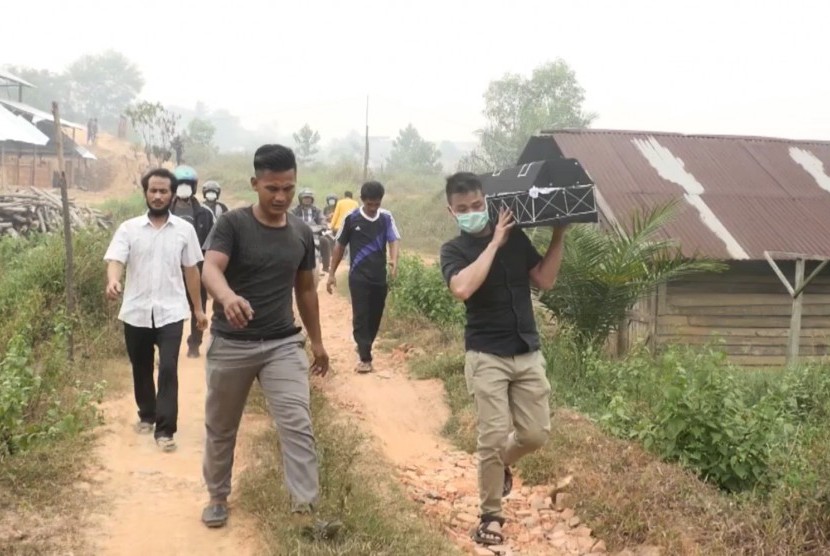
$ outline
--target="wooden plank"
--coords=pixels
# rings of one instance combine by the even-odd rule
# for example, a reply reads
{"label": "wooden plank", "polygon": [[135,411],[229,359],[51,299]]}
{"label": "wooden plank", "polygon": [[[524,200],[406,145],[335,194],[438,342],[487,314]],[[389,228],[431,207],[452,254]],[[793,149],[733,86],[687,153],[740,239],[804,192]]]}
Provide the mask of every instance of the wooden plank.
{"label": "wooden plank", "polygon": [[[731,293],[720,293],[693,292],[689,293],[676,293],[667,298],[667,307],[710,307],[733,306],[765,306],[770,305],[783,306],[790,310],[792,303],[792,298],[785,293],[777,294]],[[830,304],[830,294],[815,294],[805,293],[805,306],[809,304]]]}
{"label": "wooden plank", "polygon": [[[694,335],[707,336],[716,332],[721,335],[726,336],[732,335],[741,336],[766,337],[777,337],[786,338],[788,335],[788,327],[774,328],[729,328],[705,327],[685,325],[666,324],[662,316],[657,331],[659,336],[678,334],[681,335]],[[830,337],[830,330],[816,329],[802,329],[802,337]]]}
{"label": "wooden plank", "polygon": [[[704,345],[708,343],[712,343],[735,346],[744,345],[775,346],[785,347],[787,344],[787,336],[727,336],[715,334],[707,335],[693,335],[665,334],[660,337],[660,344],[668,344],[672,343],[677,344]],[[801,346],[810,348],[817,347],[830,347],[830,337],[809,337],[801,339]]]}
{"label": "wooden plank", "polygon": [[[688,284],[692,285],[707,284],[715,284],[721,282],[738,282],[750,284],[779,284],[780,280],[765,262],[763,272],[754,273],[750,272],[726,272],[719,274],[708,273],[704,274],[692,274],[670,283],[673,285]],[[826,267],[814,279],[825,284],[830,284],[830,267]],[[779,264],[787,277],[791,277],[795,272],[794,261],[789,261],[788,265]],[[807,268],[811,272],[821,264],[817,261],[809,261]]]}
{"label": "wooden plank", "polygon": [[[784,328],[789,326],[791,317],[775,316],[762,317],[756,316],[721,316],[691,315],[689,316],[667,316],[662,318],[685,318],[691,326],[708,326],[722,328]],[[807,316],[802,318],[802,328],[809,328],[830,329],[830,318],[818,316]]]}
{"label": "wooden plank", "polygon": [[[755,305],[736,305],[715,307],[711,306],[674,308],[667,314],[678,315],[698,316],[702,315],[731,317],[732,316],[740,317],[749,316],[763,317],[767,316],[774,317],[790,317],[793,309],[791,305],[775,305],[771,306]],[[823,304],[809,305],[805,302],[802,311],[803,316],[830,317],[830,304]]]}

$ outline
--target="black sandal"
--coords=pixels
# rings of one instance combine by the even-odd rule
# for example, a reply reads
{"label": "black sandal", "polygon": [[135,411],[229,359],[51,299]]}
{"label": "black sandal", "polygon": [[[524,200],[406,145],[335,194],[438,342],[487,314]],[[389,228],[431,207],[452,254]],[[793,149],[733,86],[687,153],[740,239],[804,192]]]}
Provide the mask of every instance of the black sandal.
{"label": "black sandal", "polygon": [[491,524],[495,523],[499,525],[499,530],[504,524],[504,518],[493,516],[482,516],[480,523],[473,532],[471,536],[474,542],[482,545],[491,546],[500,545],[504,543],[505,538],[501,531],[495,531],[490,529]]}
{"label": "black sandal", "polygon": [[503,493],[503,497],[507,496],[511,493],[513,484],[513,475],[511,470],[507,465],[504,469]]}

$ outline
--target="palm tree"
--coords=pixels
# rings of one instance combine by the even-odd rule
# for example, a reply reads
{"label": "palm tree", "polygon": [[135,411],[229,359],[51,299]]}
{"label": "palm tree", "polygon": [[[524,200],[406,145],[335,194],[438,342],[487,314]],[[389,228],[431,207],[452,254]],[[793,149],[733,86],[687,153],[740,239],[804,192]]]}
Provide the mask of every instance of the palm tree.
{"label": "palm tree", "polygon": [[683,256],[676,240],[659,237],[658,232],[674,216],[677,201],[635,213],[628,229],[616,223],[603,228],[593,225],[578,225],[569,230],[560,274],[555,287],[542,295],[540,300],[560,321],[572,327],[575,333],[578,348],[599,348],[613,331],[617,330],[637,301],[654,290],[657,286],[690,274],[722,271],[727,267],[723,263],[701,258]]}

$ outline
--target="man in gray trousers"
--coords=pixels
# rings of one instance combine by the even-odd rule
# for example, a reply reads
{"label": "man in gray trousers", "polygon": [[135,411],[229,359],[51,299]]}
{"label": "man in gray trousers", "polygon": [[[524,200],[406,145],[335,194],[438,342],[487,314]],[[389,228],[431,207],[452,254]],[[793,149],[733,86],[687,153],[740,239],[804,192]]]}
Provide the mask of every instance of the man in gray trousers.
{"label": "man in gray trousers", "polygon": [[[280,437],[285,482],[292,498],[292,512],[311,515],[319,497],[318,463],[310,413],[309,372],[325,376],[329,365],[328,356],[322,344],[317,293],[315,286],[315,247],[311,230],[302,220],[288,213],[293,199],[296,181],[296,163],[293,151],[280,145],[263,145],[254,155],[255,176],[250,181],[258,197],[257,204],[225,213],[217,222],[205,245],[204,284],[215,300],[212,330],[213,339],[207,351],[206,441],[203,472],[211,500],[201,516],[207,527],[223,527],[228,519],[227,500],[230,493],[233,458],[237,432],[249,390],[255,379],[260,383]],[[295,322],[292,305],[292,289],[311,345],[313,360],[310,367],[304,348],[305,339]]]}

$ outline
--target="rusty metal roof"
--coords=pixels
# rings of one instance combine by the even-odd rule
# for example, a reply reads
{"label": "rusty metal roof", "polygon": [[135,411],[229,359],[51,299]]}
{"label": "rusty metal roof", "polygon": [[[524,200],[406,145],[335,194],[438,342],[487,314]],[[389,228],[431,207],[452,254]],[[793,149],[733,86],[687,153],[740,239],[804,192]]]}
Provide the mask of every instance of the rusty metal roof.
{"label": "rusty metal roof", "polygon": [[632,131],[566,130],[545,132],[537,139],[552,139],[551,152],[578,159],[593,179],[605,204],[604,217],[626,223],[634,210],[681,198],[681,210],[663,232],[679,239],[685,254],[695,253],[723,260],[763,259],[764,250],[793,252],[830,258],[830,141],[804,141],[757,137],[689,135]]}

